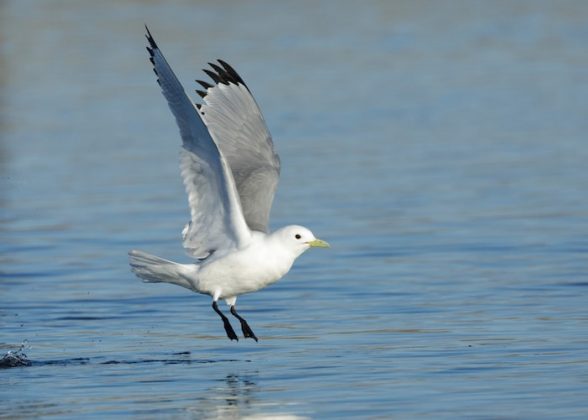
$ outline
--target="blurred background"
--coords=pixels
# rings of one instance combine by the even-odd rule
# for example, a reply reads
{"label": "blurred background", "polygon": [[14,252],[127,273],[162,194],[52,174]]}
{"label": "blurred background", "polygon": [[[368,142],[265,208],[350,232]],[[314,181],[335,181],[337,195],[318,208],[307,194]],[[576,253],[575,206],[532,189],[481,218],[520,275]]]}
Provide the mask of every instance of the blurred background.
{"label": "blurred background", "polygon": [[[587,262],[588,244],[588,4],[584,1],[248,1],[103,1],[99,2],[6,0],[0,3],[0,352],[24,352],[32,366],[0,370],[0,407],[7,416],[79,415],[223,418],[436,416],[581,417],[588,415],[588,358]],[[173,286],[141,284],[128,270],[126,252],[133,247],[187,263],[179,235],[189,215],[178,167],[180,135],[157,85],[145,52],[144,23],[148,26],[190,95],[207,62],[220,58],[232,64],[249,85],[262,109],[282,160],[282,175],[272,214],[272,227],[301,223],[332,244],[332,250],[306,253],[285,278],[271,288],[239,299],[240,310],[261,340],[228,342],[208,299]]]}

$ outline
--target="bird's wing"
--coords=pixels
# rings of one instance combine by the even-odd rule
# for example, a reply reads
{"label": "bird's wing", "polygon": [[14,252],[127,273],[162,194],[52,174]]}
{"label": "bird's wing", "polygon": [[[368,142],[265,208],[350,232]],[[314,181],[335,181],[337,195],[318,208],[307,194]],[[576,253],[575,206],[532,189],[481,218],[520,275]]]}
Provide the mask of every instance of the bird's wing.
{"label": "bird's wing", "polygon": [[191,221],[183,231],[184,245],[194,257],[204,258],[219,249],[229,249],[233,247],[241,247],[251,240],[251,233],[245,221],[233,177],[226,161],[210,134],[200,115],[174,74],[147,28],[148,50],[159,84],[179,127],[183,145],[180,164],[181,172],[188,196],[191,214]]}
{"label": "bird's wing", "polygon": [[240,198],[244,216],[250,229],[267,232],[270,212],[280,173],[280,160],[274,149],[272,139],[258,105],[243,80],[232,67],[222,60],[218,60],[218,64],[210,63],[212,70],[205,69],[204,72],[212,79],[213,83],[197,80],[205,90],[196,90],[203,99],[203,104],[199,106],[202,117],[210,132],[230,166]]}

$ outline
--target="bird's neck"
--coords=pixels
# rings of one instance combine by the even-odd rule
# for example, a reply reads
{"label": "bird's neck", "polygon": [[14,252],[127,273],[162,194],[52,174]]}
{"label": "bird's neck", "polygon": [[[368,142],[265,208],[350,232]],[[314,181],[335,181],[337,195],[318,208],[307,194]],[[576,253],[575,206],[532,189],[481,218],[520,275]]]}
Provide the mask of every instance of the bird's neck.
{"label": "bird's neck", "polygon": [[282,262],[288,266],[287,271],[294,262],[300,255],[303,252],[299,252],[285,245],[278,231],[269,234],[265,236],[264,240],[266,247],[268,257],[278,261]]}

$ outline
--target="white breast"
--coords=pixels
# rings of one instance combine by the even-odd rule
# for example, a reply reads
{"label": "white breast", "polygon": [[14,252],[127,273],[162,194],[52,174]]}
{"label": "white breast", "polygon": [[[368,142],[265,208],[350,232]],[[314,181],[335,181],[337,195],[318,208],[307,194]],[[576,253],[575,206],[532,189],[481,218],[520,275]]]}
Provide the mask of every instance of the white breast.
{"label": "white breast", "polygon": [[200,292],[214,295],[220,288],[220,297],[224,298],[252,292],[268,286],[283,277],[290,269],[295,259],[291,252],[266,240],[266,234],[255,232],[252,243],[247,247],[241,250],[233,252],[201,266],[199,273],[199,286]]}

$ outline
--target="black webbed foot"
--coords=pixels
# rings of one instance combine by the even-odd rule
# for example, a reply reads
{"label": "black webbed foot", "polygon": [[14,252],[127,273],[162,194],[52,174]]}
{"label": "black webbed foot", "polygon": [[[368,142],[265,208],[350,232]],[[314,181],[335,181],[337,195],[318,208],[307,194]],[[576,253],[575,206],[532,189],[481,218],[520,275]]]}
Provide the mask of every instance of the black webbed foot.
{"label": "black webbed foot", "polygon": [[231,340],[235,340],[237,341],[239,340],[237,335],[231,325],[227,317],[218,309],[217,302],[215,301],[214,300],[212,306],[215,311],[221,318],[223,322],[224,328],[228,338]]}
{"label": "black webbed foot", "polygon": [[227,336],[230,340],[234,340],[238,341],[239,339],[237,335],[231,325],[227,318],[223,319],[224,328],[226,332]]}
{"label": "black webbed foot", "polygon": [[230,309],[230,312],[240,321],[243,334],[245,338],[251,338],[258,342],[258,339],[252,330],[249,326],[246,320],[239,315],[236,311],[234,304]]}

